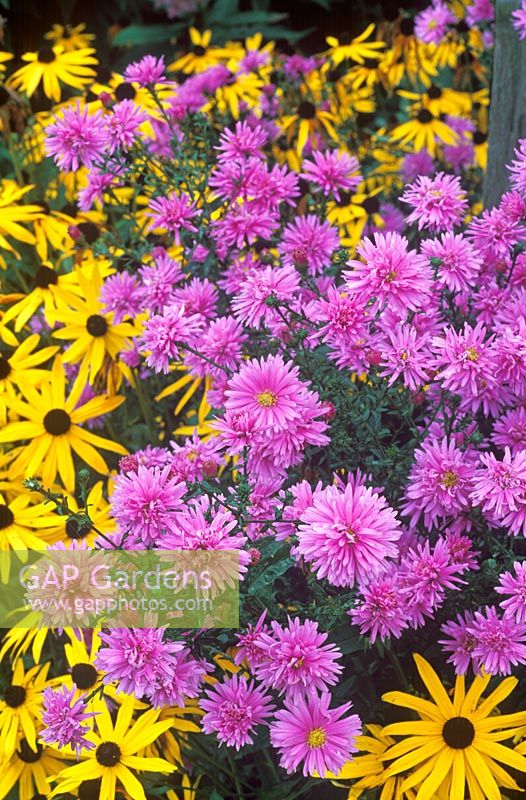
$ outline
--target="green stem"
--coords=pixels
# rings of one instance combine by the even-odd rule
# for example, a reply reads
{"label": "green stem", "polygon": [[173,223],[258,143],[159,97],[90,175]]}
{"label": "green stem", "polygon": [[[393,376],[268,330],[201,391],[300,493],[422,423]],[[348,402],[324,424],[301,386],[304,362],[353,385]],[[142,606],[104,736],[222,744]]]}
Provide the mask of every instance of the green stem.
{"label": "green stem", "polygon": [[148,402],[143,390],[140,376],[136,370],[134,370],[133,374],[135,382],[136,393],[144,420],[148,429],[149,436],[152,444],[154,444],[156,440],[155,431]]}

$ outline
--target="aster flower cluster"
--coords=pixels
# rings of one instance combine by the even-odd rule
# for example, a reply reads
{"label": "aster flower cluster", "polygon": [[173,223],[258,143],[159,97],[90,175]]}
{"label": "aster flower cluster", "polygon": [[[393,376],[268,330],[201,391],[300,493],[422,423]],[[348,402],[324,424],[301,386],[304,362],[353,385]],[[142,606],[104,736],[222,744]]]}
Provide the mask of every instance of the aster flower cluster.
{"label": "aster flower cluster", "polygon": [[[148,54],[113,72],[66,57],[65,41],[90,36],[76,29],[52,32],[61,42],[37,53],[6,82],[6,90],[55,99],[65,83],[73,96],[31,120],[14,139],[3,116],[14,172],[0,182],[0,262],[6,285],[0,304],[0,549],[92,556],[101,564],[113,550],[127,558],[181,552],[192,566],[202,558],[210,566],[207,596],[222,612],[226,587],[239,592],[239,632],[198,617],[195,627],[161,624],[155,614],[89,630],[59,609],[40,630],[13,629],[0,639],[0,658],[6,658],[0,717],[0,798],[12,776],[20,776],[21,800],[48,795],[105,798],[256,796],[303,796],[316,780],[352,781],[349,796],[416,797],[482,797],[473,776],[480,769],[492,799],[516,785],[496,762],[526,772],[525,744],[504,746],[493,726],[509,714],[494,711],[512,682],[485,698],[489,676],[519,674],[526,664],[526,282],[526,140],[520,139],[508,167],[509,189],[492,207],[481,211],[480,189],[488,155],[488,65],[494,14],[490,0],[463,3],[435,0],[412,17],[405,9],[350,41],[330,36],[321,54],[286,53],[261,34],[218,43],[219,31],[190,28],[185,52]],[[420,722],[366,725],[381,714],[380,685],[417,685],[411,654],[426,648],[444,667],[446,690],[418,657],[417,668],[440,711],[422,698],[389,691],[386,698],[418,711]],[[218,4],[157,0],[170,19],[206,17]],[[395,742],[414,725],[432,739],[423,764],[414,741]],[[87,573],[81,572],[62,598],[91,596]],[[488,734],[493,750],[486,773],[475,759]],[[509,718],[510,738],[526,731],[523,711]],[[524,2],[511,18],[520,38],[526,36]],[[460,678],[471,670],[476,675],[471,695]],[[51,602],[57,590],[48,587],[41,596]],[[12,559],[0,562],[5,581]],[[18,186],[20,169],[32,184]]]}

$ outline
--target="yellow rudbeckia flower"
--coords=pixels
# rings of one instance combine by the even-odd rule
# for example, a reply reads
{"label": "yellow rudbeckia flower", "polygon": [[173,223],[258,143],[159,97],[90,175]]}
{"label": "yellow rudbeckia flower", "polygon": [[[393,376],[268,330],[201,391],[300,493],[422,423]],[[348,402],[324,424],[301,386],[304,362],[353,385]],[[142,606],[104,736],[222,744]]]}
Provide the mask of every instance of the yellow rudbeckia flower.
{"label": "yellow rudbeckia flower", "polygon": [[400,789],[406,791],[418,786],[416,800],[431,800],[436,792],[440,798],[463,800],[466,796],[466,785],[471,800],[502,800],[499,785],[514,790],[519,788],[515,781],[502,766],[526,772],[526,758],[500,742],[513,737],[526,723],[526,711],[509,714],[495,714],[496,707],[509,696],[518,683],[517,678],[507,677],[483,700],[482,695],[488,686],[491,677],[483,672],[475,677],[466,692],[464,676],[457,676],[452,700],[435,671],[425,659],[415,653],[414,658],[420,675],[432,699],[428,700],[402,692],[394,691],[383,695],[383,701],[412,710],[419,714],[420,720],[390,724],[383,728],[383,735],[405,737],[385,752],[383,759],[393,762],[387,768],[386,775],[391,776],[410,771]]}
{"label": "yellow rudbeckia flower", "polygon": [[149,745],[172,726],[172,719],[158,721],[160,710],[151,709],[142,714],[138,720],[133,722],[133,713],[135,709],[135,699],[127,696],[118,712],[114,724],[106,703],[99,696],[92,700],[92,707],[96,714],[94,721],[96,729],[86,737],[94,743],[95,749],[81,753],[84,760],[63,770],[58,775],[59,784],[51,793],[50,797],[76,790],[82,782],[90,780],[101,780],[99,792],[94,792],[93,799],[106,800],[114,798],[117,786],[121,787],[135,800],[147,800],[142,785],[134,774],[135,770],[159,773],[171,773],[177,768],[164,759],[156,757],[148,758],[137,756],[138,751]]}
{"label": "yellow rudbeckia flower", "polygon": [[14,181],[3,181],[0,190],[0,248],[4,248],[19,257],[14,248],[5,237],[8,236],[27,244],[35,244],[35,235],[19,223],[31,223],[42,215],[42,208],[35,204],[19,205],[18,201],[35,187],[31,185],[20,188]]}
{"label": "yellow rudbeckia flower", "polygon": [[385,42],[381,41],[366,41],[374,31],[375,26],[372,22],[359,36],[354,38],[348,43],[341,43],[335,36],[330,36],[325,39],[330,48],[325,54],[331,61],[336,66],[346,60],[352,60],[363,65],[366,59],[376,58],[380,58],[380,52],[385,46]]}
{"label": "yellow rudbeckia flower", "polygon": [[18,387],[25,385],[36,386],[45,380],[49,380],[50,375],[49,371],[41,368],[43,364],[51,358],[59,350],[58,346],[47,347],[37,350],[40,340],[38,334],[33,334],[13,349],[0,347],[0,421],[5,425],[6,397],[16,397]]}
{"label": "yellow rudbeckia flower", "polygon": [[439,139],[442,143],[450,145],[457,143],[459,138],[456,132],[438,118],[434,117],[428,109],[422,108],[414,118],[399,125],[390,133],[390,141],[400,142],[402,146],[411,144],[416,152],[426,148],[433,157],[436,151],[436,140]]}
{"label": "yellow rudbeckia flower", "polygon": [[15,751],[20,738],[25,737],[28,747],[35,753],[37,748],[36,737],[37,731],[36,726],[41,715],[42,699],[42,691],[45,687],[49,664],[34,666],[26,672],[22,659],[18,659],[14,665],[11,681],[3,691],[3,698],[0,702],[0,753],[5,758],[9,758]]}
{"label": "yellow rudbeckia flower", "polygon": [[63,754],[57,750],[37,743],[35,752],[30,748],[25,738],[20,741],[16,750],[8,760],[2,764],[2,773],[0,777],[0,800],[7,796],[13,787],[18,783],[19,789],[18,800],[33,800],[40,797],[47,797],[49,790],[49,784],[48,779],[54,776],[64,767]]}
{"label": "yellow rudbeckia flower", "polygon": [[28,477],[40,476],[47,487],[51,486],[59,474],[66,491],[73,492],[75,485],[75,473],[72,450],[92,468],[102,474],[108,474],[108,467],[96,447],[123,455],[127,452],[123,446],[83,429],[81,424],[92,418],[108,413],[118,407],[125,399],[121,396],[97,396],[80,406],[77,405],[86,383],[86,369],[80,369],[67,398],[65,373],[61,358],[57,356],[53,365],[51,383],[43,385],[39,390],[28,386],[23,389],[24,401],[16,399],[9,402],[10,409],[24,419],[9,423],[0,433],[0,442],[29,441],[10,466],[10,476],[14,478],[23,473]]}
{"label": "yellow rudbeckia flower", "polygon": [[63,47],[45,45],[36,52],[28,52],[22,55],[22,60],[28,63],[13,74],[6,83],[9,87],[22,91],[29,97],[33,95],[41,83],[45,96],[57,103],[61,101],[61,83],[76,89],[81,90],[92,81],[96,74],[92,66],[97,65],[99,61],[94,57],[95,49],[87,47],[75,50],[71,52],[65,52]]}
{"label": "yellow rudbeckia flower", "polygon": [[54,24],[51,30],[44,35],[45,39],[52,42],[55,45],[61,46],[65,52],[70,52],[89,47],[91,42],[95,39],[95,35],[86,32],[86,25],[82,23],[75,26],[68,25]]}

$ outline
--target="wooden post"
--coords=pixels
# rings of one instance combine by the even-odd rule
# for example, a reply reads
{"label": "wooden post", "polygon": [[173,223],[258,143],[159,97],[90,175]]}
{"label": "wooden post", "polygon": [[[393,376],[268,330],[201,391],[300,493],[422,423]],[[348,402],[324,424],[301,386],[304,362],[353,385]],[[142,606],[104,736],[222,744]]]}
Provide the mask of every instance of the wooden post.
{"label": "wooden post", "polygon": [[489,123],[489,149],[487,170],[484,181],[483,196],[484,206],[489,209],[498,203],[503,193],[509,190],[509,173],[505,166],[513,159],[513,151],[519,138],[526,138],[526,40],[520,40],[518,32],[513,28],[511,21],[511,12],[520,6],[518,0],[496,0],[496,17],[495,42]]}

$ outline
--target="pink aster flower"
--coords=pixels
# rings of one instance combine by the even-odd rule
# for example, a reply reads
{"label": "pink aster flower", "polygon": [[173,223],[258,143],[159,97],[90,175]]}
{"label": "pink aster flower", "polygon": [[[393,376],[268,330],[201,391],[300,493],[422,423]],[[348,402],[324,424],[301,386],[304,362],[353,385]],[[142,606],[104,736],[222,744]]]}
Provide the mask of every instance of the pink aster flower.
{"label": "pink aster flower", "polygon": [[209,375],[220,377],[225,374],[225,370],[234,371],[238,369],[242,359],[242,345],[248,338],[239,322],[231,316],[224,316],[212,321],[208,327],[196,341],[196,348],[199,354],[189,353],[185,355],[185,362],[193,373],[202,377]]}
{"label": "pink aster flower", "polygon": [[501,574],[498,586],[495,587],[495,591],[500,594],[509,595],[509,597],[501,602],[500,606],[503,610],[505,617],[511,617],[518,623],[522,624],[526,623],[526,562],[514,562],[513,567],[515,575],[508,571]]}
{"label": "pink aster flower", "polygon": [[182,305],[188,314],[195,314],[207,320],[215,317],[217,313],[218,295],[218,291],[214,284],[207,279],[203,279],[195,277],[188,283],[179,286],[174,289],[173,294],[174,302]]}
{"label": "pink aster flower", "polygon": [[277,712],[270,729],[271,744],[280,752],[280,764],[290,775],[303,761],[303,774],[325,777],[327,771],[338,772],[356,750],[356,738],[361,732],[360,718],[354,714],[344,717],[351,707],[351,702],[333,709],[329,709],[331,698],[329,693],[325,692],[319,697],[311,696],[306,699],[285,701],[285,707]]}
{"label": "pink aster flower", "polygon": [[517,147],[514,152],[515,158],[507,168],[511,173],[511,186],[523,195],[526,195],[526,139],[520,139]]}
{"label": "pink aster flower", "polygon": [[158,197],[150,201],[147,215],[152,218],[152,222],[150,226],[150,230],[157,228],[165,228],[173,235],[174,241],[177,245],[181,245],[181,228],[189,231],[196,232],[197,230],[192,220],[201,213],[196,207],[187,193],[184,192],[179,195],[172,193],[166,197]]}
{"label": "pink aster flower", "polygon": [[117,691],[139,698],[148,695],[162,677],[172,675],[174,668],[174,655],[183,649],[183,644],[176,642],[165,641],[163,629],[122,629],[116,628],[100,634],[102,645],[97,654],[95,662],[96,667],[105,673],[103,679],[104,683],[118,682]]}
{"label": "pink aster flower", "polygon": [[189,344],[200,331],[202,324],[202,318],[195,314],[187,314],[184,305],[174,304],[164,308],[162,315],[154,315],[147,321],[142,338],[142,349],[148,352],[146,363],[157,372],[168,373],[172,361],[180,358],[180,349],[185,344]]}
{"label": "pink aster flower", "polygon": [[431,176],[435,171],[433,158],[425,148],[415,153],[409,153],[404,157],[404,161],[402,167],[402,177],[405,182],[410,183],[420,176]]}
{"label": "pink aster flower", "polygon": [[519,34],[519,39],[522,40],[526,38],[526,0],[522,0],[520,7],[517,9],[512,11],[511,15],[512,19],[512,24],[515,29]]}
{"label": "pink aster flower", "polygon": [[[508,259],[513,247],[526,238],[525,229],[523,224],[497,207],[483,212],[481,216],[472,220],[467,227],[467,234],[471,239],[473,244],[485,261],[496,264],[500,261]],[[523,193],[526,193],[526,178],[525,176]]]}
{"label": "pink aster flower", "polygon": [[115,480],[115,487],[111,496],[112,512],[122,532],[129,532],[128,540],[148,546],[155,543],[164,529],[170,528],[175,510],[182,506],[182,498],[186,489],[185,485],[171,477],[171,467],[147,467],[140,464],[135,472],[118,475]]}
{"label": "pink aster flower", "polygon": [[[78,192],[77,201],[79,209],[84,212],[90,210],[96,201],[102,205],[104,199],[104,195],[110,186],[114,185],[116,175],[98,170],[92,166],[88,176],[88,183]],[[117,173],[123,171],[119,169]]]}
{"label": "pink aster flower", "polygon": [[452,327],[448,327],[443,336],[433,338],[432,345],[436,353],[435,366],[438,370],[437,379],[441,381],[444,389],[461,394],[467,392],[476,397],[481,388],[481,382],[484,381],[486,385],[494,383],[494,376],[495,364],[491,356],[491,345],[494,337],[487,338],[487,332],[485,326],[479,323],[473,328],[465,322],[463,332],[457,332]]}
{"label": "pink aster flower", "polygon": [[219,145],[213,149],[219,150],[218,162],[255,157],[260,159],[264,157],[260,149],[268,142],[268,135],[264,128],[259,124],[249,125],[247,121],[236,121],[234,132],[226,127],[221,134]]}
{"label": "pink aster flower", "polygon": [[263,207],[257,200],[245,202],[241,205],[235,205],[221,218],[212,224],[212,230],[215,241],[225,247],[232,247],[243,248],[246,244],[252,245],[259,239],[268,239],[278,227],[279,223],[276,213],[273,209]]}
{"label": "pink aster flower", "polygon": [[183,279],[184,275],[180,263],[171,258],[161,247],[158,252],[154,252],[154,265],[141,267],[138,273],[141,280],[141,286],[143,293],[145,307],[154,312],[162,312],[165,306],[172,304],[174,300],[173,293],[175,285]]}
{"label": "pink aster flower", "polygon": [[343,492],[333,485],[314,493],[313,504],[301,516],[301,523],[298,530],[298,552],[313,568],[318,578],[326,578],[332,585],[352,587],[355,583],[366,584],[376,575],[387,567],[387,559],[395,557],[398,552],[396,541],[400,537],[399,522],[384,498],[370,488],[348,484]]}
{"label": "pink aster flower", "polygon": [[402,513],[410,517],[410,527],[415,527],[423,515],[426,530],[431,531],[439,521],[443,521],[448,517],[456,517],[471,506],[470,494],[475,473],[474,456],[471,452],[459,449],[453,439],[448,442],[447,437],[440,440],[429,438],[414,452],[415,462],[409,476],[409,482],[405,492],[405,500]]}
{"label": "pink aster flower", "polygon": [[112,107],[112,113],[104,118],[107,134],[107,149],[108,153],[112,154],[117,150],[127,150],[131,148],[137,137],[139,128],[142,123],[148,119],[148,115],[132,100],[123,100]]}
{"label": "pink aster flower", "polygon": [[429,344],[427,339],[418,335],[416,328],[409,324],[400,324],[397,329],[388,331],[388,340],[381,343],[379,347],[382,357],[380,377],[389,377],[388,383],[389,387],[400,377],[409,389],[416,391],[428,381],[429,351]]}
{"label": "pink aster flower", "polygon": [[147,86],[160,83],[168,82],[164,76],[165,65],[164,60],[164,56],[157,58],[151,55],[146,55],[141,59],[128,65],[124,73],[124,78],[126,82],[133,82],[137,83],[141,86]]}
{"label": "pink aster flower", "polygon": [[492,453],[484,453],[480,455],[481,466],[476,474],[471,495],[474,504],[479,505],[484,513],[488,515],[490,520],[501,526],[507,526],[511,535],[526,534],[526,450],[521,450],[512,456],[510,449],[505,447],[504,457],[501,461]]}
{"label": "pink aster flower", "polygon": [[343,152],[333,151],[313,151],[312,156],[314,162],[306,160],[302,164],[304,172],[300,176],[312,183],[327,196],[333,195],[336,200],[340,200],[340,189],[353,193],[362,180],[362,176],[359,172],[359,163],[356,158]]}
{"label": "pink aster flower", "polygon": [[[446,541],[440,537],[431,551],[429,540],[422,544],[416,544],[414,548],[409,549],[401,561],[399,568],[400,574],[400,583],[407,594],[407,606],[409,615],[413,615],[420,610],[425,614],[430,615],[432,611],[440,606],[444,600],[446,589],[459,589],[459,584],[466,583],[459,576],[464,570],[464,565],[453,562]],[[417,620],[414,615],[412,625]]]}
{"label": "pink aster flower", "polygon": [[495,421],[491,438],[493,443],[499,447],[504,448],[508,447],[513,455],[517,455],[519,451],[526,450],[526,407],[518,407],[507,412]]}
{"label": "pink aster flower", "polygon": [[447,30],[447,26],[453,24],[457,21],[455,16],[450,10],[447,5],[439,0],[435,0],[430,6],[416,15],[414,33],[417,38],[427,44],[439,44]]}
{"label": "pink aster flower", "polygon": [[456,235],[451,232],[445,232],[438,240],[427,239],[422,243],[421,251],[428,259],[438,259],[440,263],[436,266],[436,280],[439,285],[452,291],[462,292],[471,290],[475,284],[482,266],[482,260],[468,240],[461,234]]}
{"label": "pink aster flower", "polygon": [[274,709],[271,698],[244,677],[235,674],[207,689],[205,698],[200,700],[199,705],[206,712],[202,720],[203,731],[208,734],[215,733],[220,743],[224,743],[229,747],[234,747],[238,750],[247,744],[253,744],[253,736],[258,725],[264,724]]}
{"label": "pink aster flower", "polygon": [[85,701],[81,698],[74,699],[77,691],[75,686],[69,690],[64,686],[57,690],[48,687],[42,692],[43,705],[42,721],[45,727],[39,734],[39,738],[48,744],[60,747],[70,747],[75,750],[78,758],[82,749],[95,749],[95,744],[85,738],[90,732],[89,726],[83,724],[85,720],[95,716],[95,712],[88,712]]}
{"label": "pink aster flower", "polygon": [[299,394],[305,391],[306,386],[298,378],[299,368],[291,362],[284,362],[280,355],[270,355],[266,358],[254,359],[243,365],[238,373],[230,379],[226,392],[225,411],[244,411],[253,415],[258,427],[282,429],[288,425],[286,423],[299,418],[297,399]]}
{"label": "pink aster flower", "polygon": [[107,135],[104,125],[104,119],[100,111],[90,113],[86,105],[82,110],[78,101],[74,109],[71,105],[61,111],[62,116],[46,128],[45,146],[48,154],[52,156],[58,167],[64,171],[76,171],[82,166],[90,168],[99,161],[107,140]]}
{"label": "pink aster flower", "polygon": [[475,619],[471,612],[467,611],[463,614],[457,614],[457,622],[449,621],[441,626],[442,633],[451,638],[438,640],[444,651],[451,654],[447,660],[448,662],[453,664],[456,674],[461,675],[465,675],[471,665],[475,673],[480,671],[479,660],[472,655],[476,644],[476,638],[470,627]]}
{"label": "pink aster flower", "polygon": [[399,583],[396,573],[378,577],[361,590],[361,595],[355,607],[348,612],[354,624],[359,626],[361,635],[367,635],[373,645],[378,637],[383,641],[392,637],[399,638],[408,625],[405,609],[404,593]]}
{"label": "pink aster flower", "polygon": [[188,698],[197,698],[201,692],[203,680],[207,673],[212,667],[206,661],[195,659],[187,647],[171,653],[168,663],[168,668],[157,672],[156,680],[150,685],[146,694],[150,702],[154,708],[165,708],[169,706],[184,707]]}
{"label": "pink aster flower", "polygon": [[302,623],[299,618],[289,619],[287,627],[283,627],[275,621],[271,621],[271,632],[261,632],[258,643],[266,656],[256,665],[256,676],[266,687],[275,689],[280,693],[293,700],[322,691],[326,691],[336,683],[342,670],[341,666],[335,663],[341,656],[341,652],[335,645],[325,644],[328,635],[318,631],[318,623],[307,619]]}
{"label": "pink aster flower", "polygon": [[469,627],[470,632],[474,635],[476,641],[473,651],[473,658],[477,660],[487,673],[493,675],[497,674],[506,675],[511,674],[512,666],[526,663],[526,625],[516,622],[510,617],[498,618],[496,607],[486,605],[485,614],[479,611],[475,612],[473,621]]}
{"label": "pink aster flower", "polygon": [[262,635],[269,632],[269,628],[265,621],[267,610],[265,609],[259,618],[255,626],[250,624],[244,634],[236,634],[237,642],[236,646],[237,650],[234,659],[236,664],[240,665],[245,662],[249,665],[250,670],[254,672],[258,664],[265,660],[267,656],[262,645]]}
{"label": "pink aster flower", "polygon": [[[158,543],[166,550],[241,550],[248,540],[239,530],[235,531],[238,524],[232,513],[226,508],[213,506],[208,495],[203,495],[198,498],[191,499],[188,504],[173,515],[169,532],[164,534],[160,533]],[[241,561],[249,562],[245,552]]]}
{"label": "pink aster flower", "polygon": [[471,4],[467,6],[466,13],[466,19],[469,25],[474,26],[481,22],[493,22],[495,15],[494,6],[492,0],[474,0]]}
{"label": "pink aster flower", "polygon": [[414,183],[408,186],[400,199],[414,208],[407,218],[407,224],[417,222],[419,230],[426,228],[432,231],[446,231],[460,223],[468,206],[466,195],[461,186],[459,177],[439,172],[432,178],[425,176],[419,176]]}
{"label": "pink aster flower", "polygon": [[332,256],[339,246],[339,238],[338,231],[326,222],[322,222],[313,214],[302,217],[297,217],[293,223],[289,223],[284,229],[279,249],[284,265],[305,269],[312,275],[322,274],[331,264]]}
{"label": "pink aster flower", "polygon": [[250,272],[242,283],[238,292],[232,303],[232,308],[234,316],[249,327],[260,328],[262,324],[267,325],[279,317],[273,307],[274,303],[294,301],[300,287],[300,276],[292,266],[285,266],[277,268],[268,266],[262,269]]}
{"label": "pink aster flower", "polygon": [[349,265],[354,269],[343,273],[348,290],[359,294],[367,298],[376,298],[375,309],[387,305],[392,309],[406,314],[408,310],[414,310],[425,304],[431,288],[431,274],[427,258],[409,249],[407,239],[394,232],[390,232],[385,235],[378,233],[374,233],[374,242],[366,237],[356,249],[363,260],[350,260]]}
{"label": "pink aster flower", "polygon": [[143,298],[143,294],[136,278],[127,272],[124,272],[109,276],[105,281],[100,293],[100,298],[103,303],[106,310],[114,313],[114,323],[119,324],[127,317],[133,318],[141,310]]}

